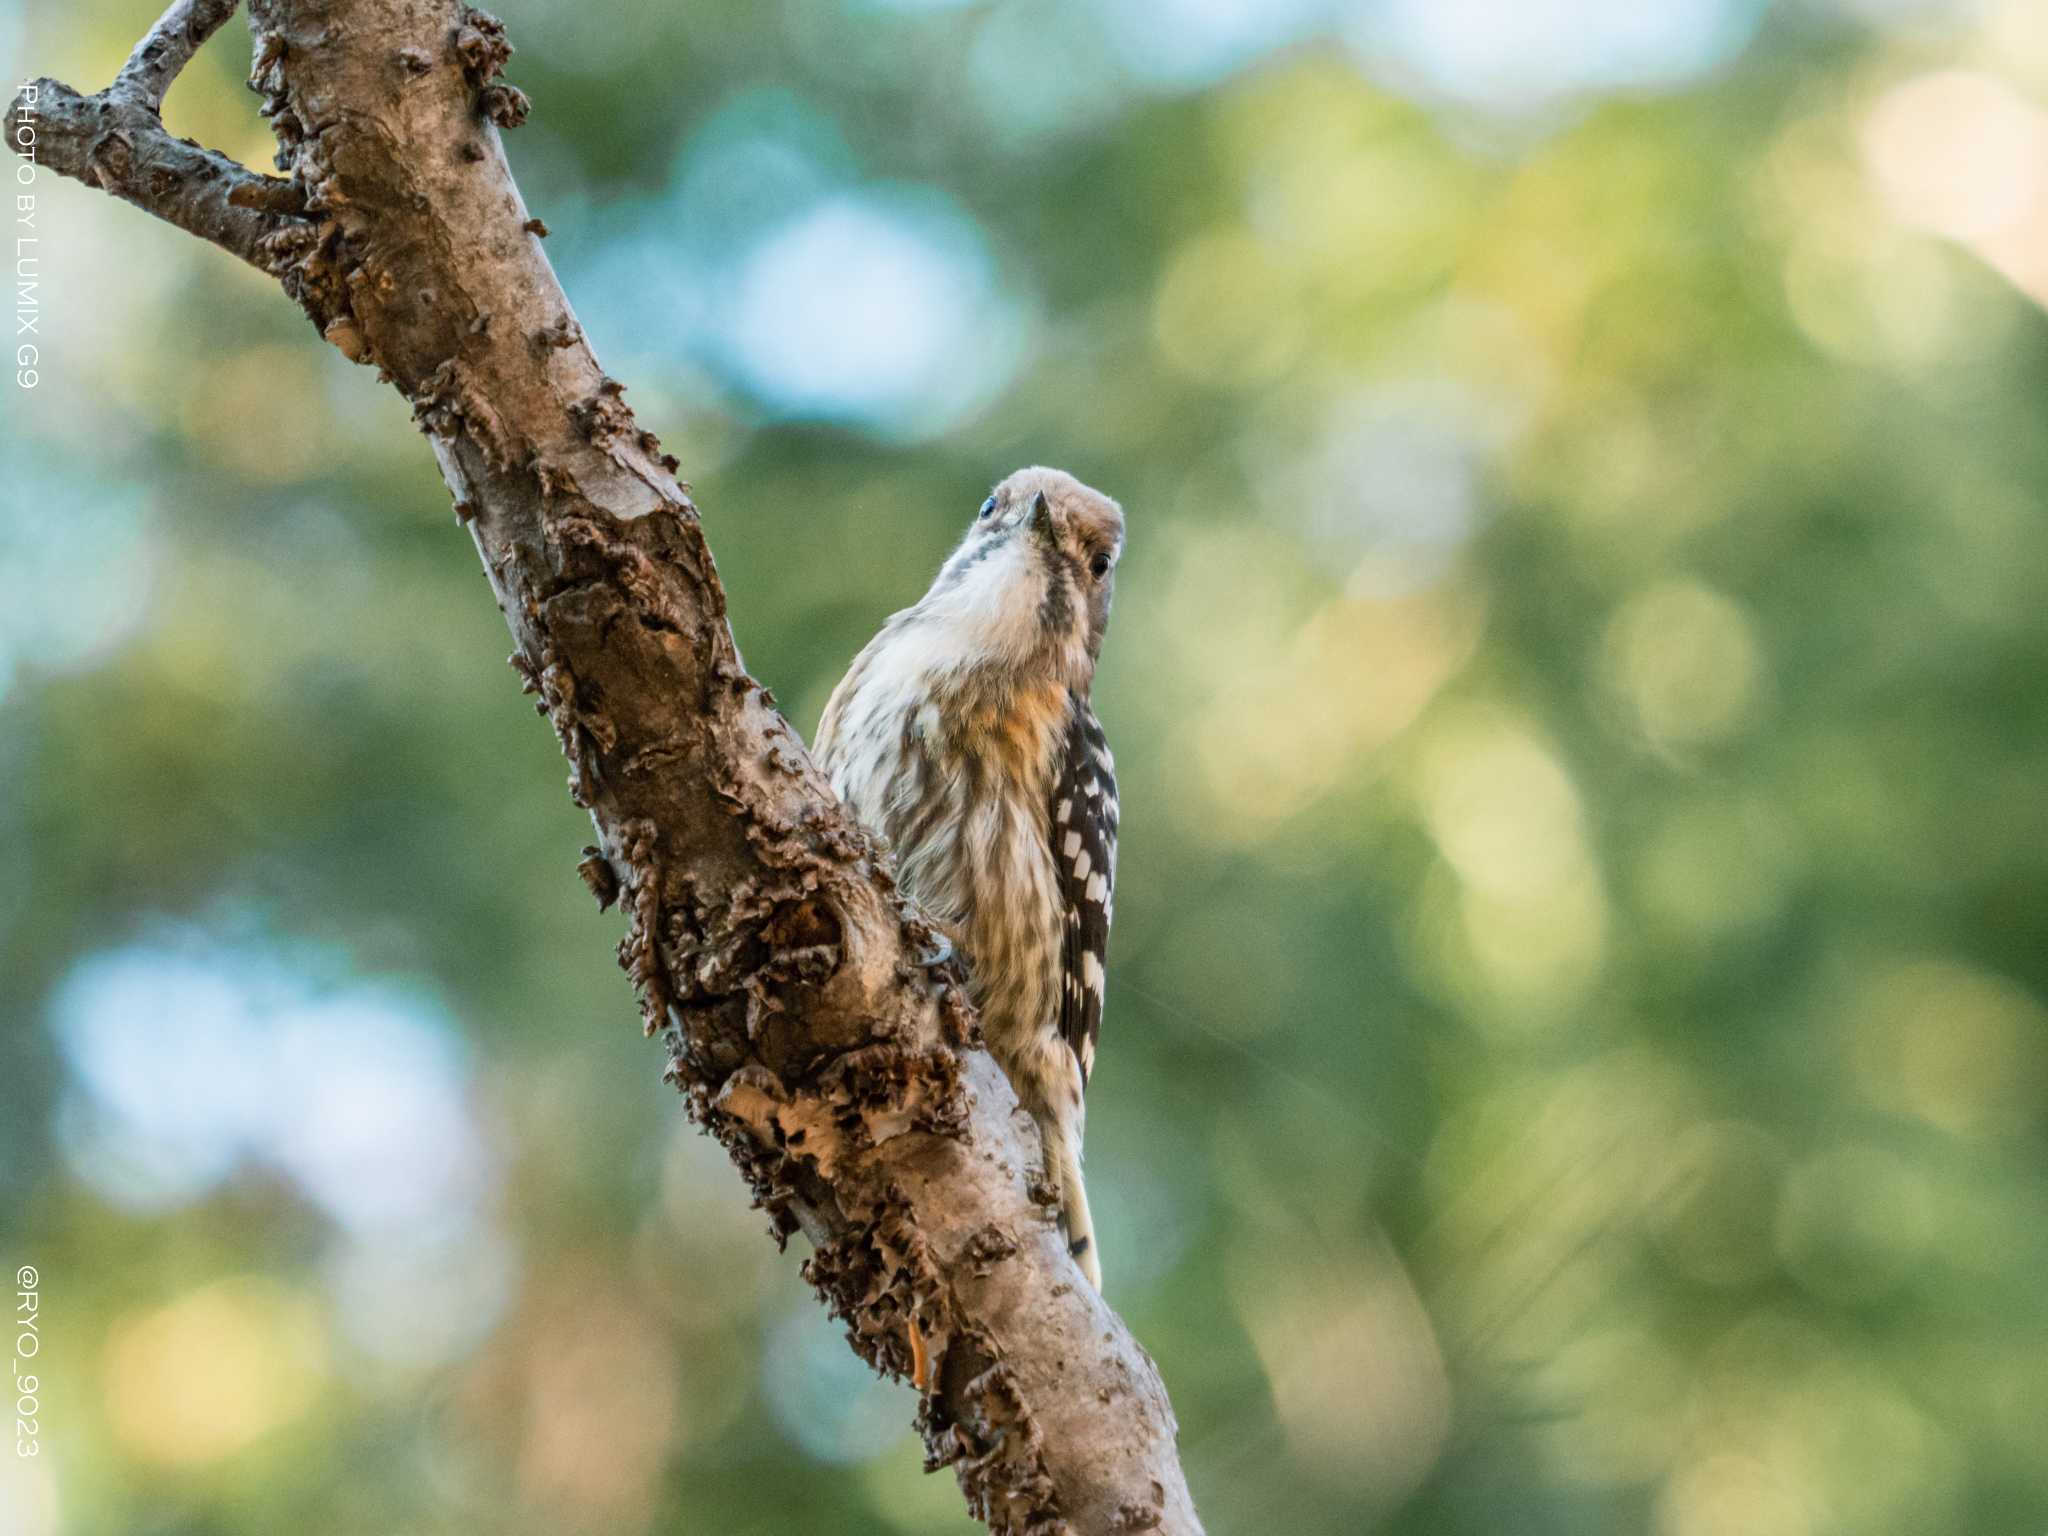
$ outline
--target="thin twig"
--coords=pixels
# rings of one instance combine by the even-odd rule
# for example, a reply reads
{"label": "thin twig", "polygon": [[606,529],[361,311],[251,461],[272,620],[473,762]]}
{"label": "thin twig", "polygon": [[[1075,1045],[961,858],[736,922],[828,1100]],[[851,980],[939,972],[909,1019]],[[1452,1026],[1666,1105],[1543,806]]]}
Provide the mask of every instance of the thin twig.
{"label": "thin twig", "polygon": [[203,44],[236,10],[240,0],[175,0],[140,42],[105,94],[115,102],[139,104],[159,113],[170,85]]}

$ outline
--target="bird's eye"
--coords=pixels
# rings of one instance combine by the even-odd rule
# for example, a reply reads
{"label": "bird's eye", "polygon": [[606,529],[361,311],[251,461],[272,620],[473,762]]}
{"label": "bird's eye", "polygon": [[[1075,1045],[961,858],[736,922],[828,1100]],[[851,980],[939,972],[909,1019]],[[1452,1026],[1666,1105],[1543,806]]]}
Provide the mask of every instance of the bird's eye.
{"label": "bird's eye", "polygon": [[997,503],[995,498],[992,494],[980,507],[978,515],[980,520],[985,520],[992,516],[996,508]]}
{"label": "bird's eye", "polygon": [[1110,556],[1104,552],[1098,552],[1091,559],[1089,563],[1090,572],[1095,579],[1099,580],[1106,576],[1111,564]]}

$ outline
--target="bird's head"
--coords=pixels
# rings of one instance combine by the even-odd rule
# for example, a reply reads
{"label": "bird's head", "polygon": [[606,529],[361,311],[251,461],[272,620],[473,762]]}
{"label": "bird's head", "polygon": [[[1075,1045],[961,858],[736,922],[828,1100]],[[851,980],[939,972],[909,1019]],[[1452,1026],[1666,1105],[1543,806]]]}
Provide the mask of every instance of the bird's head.
{"label": "bird's head", "polygon": [[924,605],[974,633],[973,647],[987,660],[1017,666],[1047,661],[1070,685],[1086,689],[1106,633],[1116,568],[1124,542],[1124,517],[1118,503],[1061,470],[1031,466],[1011,474],[981,503],[965,536],[938,576]]}

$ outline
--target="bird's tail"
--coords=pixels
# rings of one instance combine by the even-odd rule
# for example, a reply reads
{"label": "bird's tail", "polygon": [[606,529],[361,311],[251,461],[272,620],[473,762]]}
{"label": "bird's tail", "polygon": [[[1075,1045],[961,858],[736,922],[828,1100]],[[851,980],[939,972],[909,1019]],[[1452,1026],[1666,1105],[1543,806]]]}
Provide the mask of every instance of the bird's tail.
{"label": "bird's tail", "polygon": [[1090,1283],[1100,1292],[1102,1287],[1100,1255],[1083,1179],[1078,1146],[1071,1140],[1065,1140],[1059,1149],[1061,1195],[1062,1199],[1061,1223],[1068,1241],[1070,1252]]}

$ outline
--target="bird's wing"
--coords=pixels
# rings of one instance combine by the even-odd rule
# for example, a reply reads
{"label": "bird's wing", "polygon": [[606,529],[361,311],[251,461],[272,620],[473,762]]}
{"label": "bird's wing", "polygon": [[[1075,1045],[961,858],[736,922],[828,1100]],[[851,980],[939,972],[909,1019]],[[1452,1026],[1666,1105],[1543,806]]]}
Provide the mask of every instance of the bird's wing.
{"label": "bird's wing", "polygon": [[1101,724],[1086,700],[1075,698],[1071,709],[1062,770],[1056,781],[1051,808],[1051,830],[1055,862],[1060,874],[1065,924],[1063,976],[1060,1000],[1060,1030],[1080,1062],[1084,1085],[1092,1069],[1105,1000],[1107,947],[1112,915],[1119,812],[1114,765]]}

